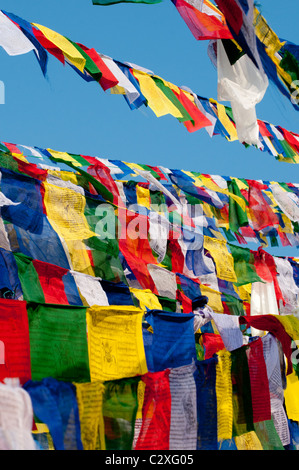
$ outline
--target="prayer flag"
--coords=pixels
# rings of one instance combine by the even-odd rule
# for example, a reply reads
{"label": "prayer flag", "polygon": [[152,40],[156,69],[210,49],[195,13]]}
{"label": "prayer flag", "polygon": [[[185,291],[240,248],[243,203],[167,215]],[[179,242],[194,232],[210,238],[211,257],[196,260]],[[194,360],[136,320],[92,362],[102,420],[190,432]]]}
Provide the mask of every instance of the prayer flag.
{"label": "prayer flag", "polygon": [[196,358],[196,354],[194,334],[194,313],[183,314],[172,312],[153,310],[146,314],[145,318],[148,323],[152,326],[153,332],[151,351],[153,359],[154,372],[163,370],[169,368],[179,367],[190,364]]}
{"label": "prayer flag", "polygon": [[101,380],[105,381],[133,377],[137,375],[142,375],[147,372],[146,360],[142,335],[142,323],[143,311],[137,307],[124,305],[122,306],[111,306],[107,307],[93,306],[87,309],[88,344],[91,381]]}
{"label": "prayer flag", "polygon": [[134,428],[136,416],[138,408],[138,385],[141,377],[133,377],[114,381],[110,381],[104,383],[103,406],[103,416],[105,431],[105,444],[106,450],[132,450],[134,434]]}
{"label": "prayer flag", "polygon": [[85,382],[90,380],[88,350],[86,327],[86,308],[84,307],[44,304],[28,303],[27,307],[29,323],[30,343],[31,358],[32,380],[38,381],[48,377],[68,382]]}
{"label": "prayer flag", "polygon": [[153,373],[149,372],[141,378],[145,385],[144,398],[142,412],[142,422],[140,432],[135,446],[135,450],[169,450],[170,429],[171,409],[171,393],[169,379],[170,370],[168,369],[162,371]]}
{"label": "prayer flag", "polygon": [[227,38],[231,38],[232,36],[226,23],[224,16],[212,3],[207,0],[202,1],[198,0],[194,2],[189,0],[171,0],[193,35],[198,40],[216,39]]}
{"label": "prayer flag", "polygon": [[58,381],[51,377],[48,377],[39,382],[30,380],[24,385],[24,389],[28,392],[32,402],[34,415],[43,423],[45,423],[49,429],[54,444],[55,450],[83,450],[80,432],[80,426],[78,406],[76,395],[76,387],[70,382]]}
{"label": "prayer flag", "polygon": [[27,310],[26,302],[24,301],[9,299],[0,299],[0,381],[3,382],[5,378],[19,378],[21,386],[27,381],[31,379],[30,350],[32,353],[32,346],[30,343]]}

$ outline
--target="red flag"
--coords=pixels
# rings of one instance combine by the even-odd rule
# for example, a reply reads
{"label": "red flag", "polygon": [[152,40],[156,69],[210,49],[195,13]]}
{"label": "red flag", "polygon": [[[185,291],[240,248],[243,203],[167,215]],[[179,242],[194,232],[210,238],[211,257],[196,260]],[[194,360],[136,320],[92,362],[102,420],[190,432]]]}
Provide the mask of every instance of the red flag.
{"label": "red flag", "polygon": [[253,423],[266,421],[271,419],[271,409],[269,384],[266,365],[263,353],[263,346],[261,338],[251,342],[246,350],[248,361],[251,389],[253,416]]}
{"label": "red flag", "polygon": [[169,450],[169,442],[171,415],[171,395],[169,381],[170,369],[163,370],[165,371],[145,374],[142,378],[146,386],[145,388],[144,399],[142,414],[142,423],[141,428],[135,448],[135,450]]}
{"label": "red flag", "polygon": [[0,380],[2,383],[5,378],[19,378],[21,385],[31,379],[30,346],[29,335],[29,326],[26,305],[25,301],[6,299],[0,299]]}
{"label": "red flag", "polygon": [[32,263],[38,275],[39,280],[43,291],[46,303],[61,304],[68,305],[69,303],[65,290],[64,284],[62,279],[64,275],[68,273],[68,270],[61,267],[37,260],[33,260]]}
{"label": "red flag", "polygon": [[77,45],[82,48],[87,55],[91,58],[101,72],[102,76],[99,82],[102,87],[104,91],[117,85],[118,84],[118,80],[117,79],[112,73],[108,67],[94,48],[89,49],[85,46],[81,44]]}

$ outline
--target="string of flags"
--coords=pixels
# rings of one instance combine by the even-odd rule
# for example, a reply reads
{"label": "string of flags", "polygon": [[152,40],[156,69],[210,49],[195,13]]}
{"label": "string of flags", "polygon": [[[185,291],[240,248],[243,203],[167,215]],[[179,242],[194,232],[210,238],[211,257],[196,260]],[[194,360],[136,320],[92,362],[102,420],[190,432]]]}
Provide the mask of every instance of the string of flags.
{"label": "string of flags", "polygon": [[[270,80],[279,91],[287,98],[294,108],[298,110],[299,73],[298,54],[298,46],[278,37],[268,24],[252,0],[241,1],[237,0],[228,1],[216,0],[217,7],[208,0],[197,2],[186,0],[171,0],[178,12],[190,30],[196,40],[209,40],[208,51],[210,57],[218,71],[218,101],[230,101],[239,141],[251,145],[260,146],[259,127],[254,106],[264,98]],[[97,0],[92,3],[98,5],[106,5],[110,3],[105,0]],[[118,3],[128,3],[125,0]]]}
{"label": "string of flags", "polygon": [[[238,135],[232,109],[214,100],[201,97],[185,86],[179,87],[156,75],[152,71],[131,63],[124,63],[100,53],[81,44],[76,43],[46,27],[32,23],[18,17],[13,14],[1,11],[0,19],[1,45],[9,55],[23,54],[33,50],[40,64],[42,71],[46,75],[48,56],[48,52],[64,64],[68,64],[86,81],[97,81],[104,91],[110,90],[111,94],[118,94],[123,95],[131,110],[144,106],[149,107],[158,118],[169,113],[187,128],[190,133],[204,128],[211,137],[220,135],[230,142],[238,140]],[[258,130],[258,141],[254,143],[259,149],[272,155],[279,161],[291,163],[299,163],[299,135],[283,128],[261,120],[257,120]]]}
{"label": "string of flags", "polygon": [[[143,207],[144,215],[148,216],[154,203],[150,189],[151,185],[163,194],[163,199],[156,199],[162,205],[155,210],[165,213],[165,219],[175,222],[179,228],[194,230],[194,224],[189,217],[198,217],[201,233],[231,242],[241,244],[256,243],[265,246],[289,246],[298,247],[299,243],[298,233],[299,213],[298,209],[299,185],[295,183],[287,183],[205,174],[190,171],[140,164],[129,163],[117,160],[81,155],[36,147],[31,147],[3,142],[0,145],[0,161],[8,165],[7,159],[10,155],[10,167],[28,175],[41,174],[40,179],[60,167],[71,168],[89,180],[90,185],[95,187],[104,200],[120,208],[125,201]],[[116,191],[114,179],[121,177]],[[129,181],[122,181],[125,177]]]}

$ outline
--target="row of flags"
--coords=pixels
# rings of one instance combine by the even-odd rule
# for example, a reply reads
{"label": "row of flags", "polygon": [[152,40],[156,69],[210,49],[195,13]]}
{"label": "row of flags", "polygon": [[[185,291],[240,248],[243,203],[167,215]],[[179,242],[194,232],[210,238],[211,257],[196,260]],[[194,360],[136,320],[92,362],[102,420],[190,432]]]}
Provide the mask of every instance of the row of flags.
{"label": "row of flags", "polygon": [[[180,87],[156,75],[151,71],[135,64],[119,61],[98,52],[94,49],[75,42],[44,26],[31,23],[12,14],[2,11],[0,16],[1,38],[1,46],[11,55],[26,53],[33,50],[45,75],[47,68],[48,52],[64,64],[69,64],[86,82],[93,81],[98,82],[103,90],[123,96],[132,111],[143,106],[149,107],[158,118],[170,114],[190,132],[205,129],[211,137],[220,135],[230,142],[238,141],[240,137],[241,122],[247,122],[239,119],[237,124],[234,114],[244,109],[244,103],[240,107],[236,102],[233,108],[225,106],[218,101],[202,97],[184,85]],[[254,139],[247,144],[241,137],[241,142],[246,145],[256,145],[259,149],[272,155],[278,160],[290,163],[298,163],[299,135],[284,128],[267,122],[255,119],[254,109],[251,114]],[[246,134],[248,126],[245,126],[244,130]],[[221,87],[225,94],[225,88]]]}
{"label": "row of flags", "polygon": [[[298,202],[299,193],[298,184],[273,181],[261,181],[231,176],[202,174],[198,172],[126,162],[118,160],[82,155],[49,149],[2,142],[0,150],[1,162],[11,168],[43,180],[56,169],[65,168],[79,174],[88,180],[90,187],[100,195],[102,200],[112,204],[120,210],[128,205],[146,218],[155,210],[164,214],[165,229],[169,230],[169,227],[175,223],[179,230],[192,231],[194,236],[196,224],[192,223],[192,218],[197,221],[199,233],[212,237],[223,238],[228,242],[245,244],[256,243],[266,246],[298,246],[298,225],[299,221]],[[154,190],[162,195],[154,198]],[[181,194],[185,194],[182,202]]]}
{"label": "row of flags", "polygon": [[[272,256],[262,248],[268,245],[298,246],[299,219],[298,184],[237,178],[121,161],[5,142],[0,142],[1,191],[0,196],[0,387],[1,410],[0,443],[2,449],[79,450],[271,450],[298,449],[299,383],[298,352],[299,330],[299,259]],[[124,95],[132,110],[147,103],[159,116],[169,112],[190,129],[205,127],[213,135],[218,132],[230,140],[239,139],[240,127],[234,114],[243,112],[238,101],[229,108],[171,84],[145,69],[113,60],[43,27],[0,12],[0,43],[11,55],[34,51],[45,74],[48,51],[63,63],[68,63],[86,80],[98,81],[103,88]],[[259,69],[259,58],[247,34],[253,5],[246,1],[216,1],[220,11],[204,0],[192,6],[212,19],[214,30],[221,27],[228,40],[247,48],[247,59],[241,53],[242,67]],[[259,136],[276,157],[297,163],[298,135],[258,120]],[[261,246],[255,251],[239,245],[257,241]],[[223,67],[219,57],[220,46],[228,51],[228,43],[217,44],[217,62]],[[205,17],[192,10],[201,24]],[[254,108],[249,111],[254,125]],[[211,31],[211,21],[205,27]]]}

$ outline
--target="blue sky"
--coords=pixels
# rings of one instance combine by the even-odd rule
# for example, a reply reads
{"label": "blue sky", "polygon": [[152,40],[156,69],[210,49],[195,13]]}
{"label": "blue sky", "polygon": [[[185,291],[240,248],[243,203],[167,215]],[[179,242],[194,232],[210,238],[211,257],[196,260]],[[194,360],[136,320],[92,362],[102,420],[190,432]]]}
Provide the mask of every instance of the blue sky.
{"label": "blue sky", "polygon": [[[48,78],[44,78],[33,53],[12,57],[0,48],[0,79],[5,83],[5,104],[0,106],[0,140],[15,143],[119,160],[197,171],[204,173],[245,178],[299,183],[299,165],[277,162],[273,156],[253,148],[246,149],[237,142],[230,143],[220,136],[209,137],[204,129],[191,134],[172,116],[157,118],[149,108],[131,111],[123,97],[104,92],[98,84],[85,82],[69,66],[65,66],[49,55]],[[92,5],[92,0],[52,0],[47,2],[39,0],[1,0],[1,9],[11,12],[31,22],[42,24],[65,36],[118,60],[131,62],[150,69],[156,74],[179,86],[186,85],[200,96],[217,99],[217,72],[207,56],[208,41],[196,41],[178,13],[170,0],[164,0],[158,5],[122,4],[103,7]],[[299,44],[297,20],[298,0],[265,0],[260,2],[261,11],[268,23],[280,37]],[[292,131],[299,132],[299,115],[290,104],[271,84],[263,101],[257,107],[257,117]],[[278,251],[272,250],[267,251],[287,256],[298,256],[298,250],[287,248]]]}

